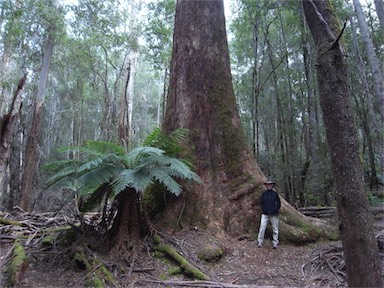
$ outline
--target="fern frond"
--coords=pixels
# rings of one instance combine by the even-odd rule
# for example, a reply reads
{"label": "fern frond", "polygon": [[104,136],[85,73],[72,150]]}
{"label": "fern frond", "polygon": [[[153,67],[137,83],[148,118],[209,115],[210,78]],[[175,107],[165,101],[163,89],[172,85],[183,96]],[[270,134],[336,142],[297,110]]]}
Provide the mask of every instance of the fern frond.
{"label": "fern frond", "polygon": [[182,189],[182,187],[176,182],[172,176],[163,169],[161,168],[154,168],[150,169],[150,177],[162,184],[163,184],[168,191],[177,196],[181,193]]}
{"label": "fern frond", "polygon": [[161,128],[157,127],[144,139],[143,144],[143,146],[149,146],[156,147],[160,148],[159,145],[162,134]]}
{"label": "fern frond", "polygon": [[89,140],[85,142],[85,144],[87,148],[91,150],[99,153],[104,155],[109,154],[113,154],[122,156],[125,152],[124,148],[119,145],[115,143],[103,141]]}
{"label": "fern frond", "polygon": [[47,181],[47,188],[58,184],[63,180],[74,177],[77,173],[78,169],[78,166],[76,165],[70,165],[65,167],[60,170],[55,174],[50,177]]}
{"label": "fern frond", "polygon": [[86,212],[91,210],[100,205],[103,199],[108,196],[111,189],[110,185],[106,183],[94,190],[89,193],[82,193],[82,195],[84,195],[88,194],[87,197],[82,197],[84,198],[79,208],[80,212]]}
{"label": "fern frond", "polygon": [[139,147],[131,151],[126,155],[126,159],[129,164],[130,162],[130,166],[132,166],[139,162],[142,159],[149,156],[150,155],[162,155],[165,153],[164,150],[155,147],[151,147],[146,146],[142,147]]}
{"label": "fern frond", "polygon": [[116,175],[121,172],[122,168],[121,167],[109,166],[104,166],[100,167],[94,168],[93,169],[85,172],[77,177],[77,181],[78,180],[80,184],[82,189],[84,189],[87,187],[96,188],[102,185],[103,184],[111,182],[112,180],[115,176]]}
{"label": "fern frond", "polygon": [[189,130],[185,128],[178,128],[168,135],[162,132],[160,128],[155,128],[146,138],[143,143],[144,146],[148,146],[157,147],[165,151],[166,154],[174,156],[178,156],[184,150],[182,146],[187,141]]}
{"label": "fern frond", "polygon": [[135,174],[136,170],[132,169],[125,169],[118,174],[113,181],[112,184],[113,191],[117,194],[123,191],[127,188],[130,187],[134,187],[133,185],[136,179],[135,180],[136,175]]}

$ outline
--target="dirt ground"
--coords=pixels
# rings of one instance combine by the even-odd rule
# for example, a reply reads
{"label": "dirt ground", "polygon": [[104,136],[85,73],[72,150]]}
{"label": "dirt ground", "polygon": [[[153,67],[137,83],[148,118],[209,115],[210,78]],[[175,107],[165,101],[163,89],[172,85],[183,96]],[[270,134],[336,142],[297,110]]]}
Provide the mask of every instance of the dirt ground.
{"label": "dirt ground", "polygon": [[[162,232],[165,239],[191,264],[202,271],[209,277],[209,281],[194,281],[183,274],[171,274],[176,265],[167,259],[155,257],[153,250],[148,245],[144,245],[134,260],[123,263],[124,269],[121,269],[121,262],[117,265],[118,261],[99,255],[95,255],[112,273],[117,285],[104,287],[223,287],[229,288],[244,287],[304,287],[308,288],[319,287],[346,287],[343,254],[340,241],[330,242],[320,242],[299,246],[281,242],[277,249],[272,249],[270,238],[266,236],[265,246],[258,248],[255,239],[246,235],[238,238],[222,237],[215,236],[209,232],[195,228],[173,233]],[[0,287],[3,287],[5,276],[5,268],[12,259],[11,254],[15,239],[22,239],[28,258],[28,266],[19,276],[20,281],[13,287],[20,288],[68,288],[87,287],[87,279],[93,276],[94,272],[83,269],[76,264],[70,251],[74,250],[73,242],[69,242],[72,246],[62,247],[57,240],[49,247],[45,247],[41,244],[43,238],[55,231],[68,225],[67,217],[49,213],[39,214],[12,212],[14,213],[0,213],[0,219],[16,220],[18,224],[12,223],[6,223],[0,224]],[[222,248],[224,254],[217,262],[209,263],[200,260],[197,256],[199,251],[208,244],[216,245]],[[384,223],[381,218],[376,223],[375,227],[384,244]],[[384,264],[384,254],[381,248],[380,253],[381,260]],[[384,265],[382,273],[384,278]]]}
{"label": "dirt ground", "polygon": [[[131,268],[122,273],[115,272],[114,276],[118,283],[118,287],[243,287],[324,287],[324,282],[315,279],[315,275],[304,274],[303,269],[310,261],[314,250],[331,243],[319,243],[302,246],[295,246],[282,242],[277,249],[272,249],[271,243],[266,241],[265,245],[261,248],[257,247],[256,242],[248,237],[237,239],[226,238],[220,239],[204,231],[194,230],[186,230],[170,236],[179,247],[179,252],[194,265],[210,277],[209,282],[199,282],[191,283],[191,280],[182,275],[169,275],[172,264],[168,261],[154,257],[149,250],[141,252],[138,258]],[[64,253],[59,253],[54,249],[50,251],[35,252],[29,255],[30,262],[28,269],[24,272],[20,282],[16,287],[56,288],[63,287],[85,287],[88,274],[85,270],[76,269],[71,260],[66,258]],[[223,248],[224,254],[220,260],[214,263],[205,263],[197,258],[197,251],[207,243],[214,243]],[[2,248],[3,253],[6,249],[3,243]],[[346,283],[339,283],[342,287]]]}

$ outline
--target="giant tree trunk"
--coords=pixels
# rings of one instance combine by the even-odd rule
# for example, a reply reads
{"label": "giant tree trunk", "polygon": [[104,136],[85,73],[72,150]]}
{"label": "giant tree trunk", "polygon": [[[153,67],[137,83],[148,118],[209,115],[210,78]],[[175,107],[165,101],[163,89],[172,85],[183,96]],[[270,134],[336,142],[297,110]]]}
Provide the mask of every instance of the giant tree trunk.
{"label": "giant tree trunk", "polygon": [[[220,235],[226,232],[232,235],[258,231],[260,213],[259,198],[265,177],[259,168],[248,146],[237,108],[232,83],[223,5],[223,0],[200,1],[178,0],[176,10],[174,38],[170,81],[164,126],[164,130],[170,132],[182,126],[190,130],[190,142],[191,152],[194,156],[195,170],[203,180],[204,185],[192,184],[188,185],[184,194],[168,205],[165,218],[168,225],[181,219],[177,224],[202,226]],[[294,215],[298,225],[303,224],[306,218],[295,210],[283,199],[283,221],[292,220],[290,216]],[[283,222],[282,229],[282,236],[291,232]]]}
{"label": "giant tree trunk", "polygon": [[317,62],[318,82],[320,94],[320,103],[323,111],[327,138],[331,155],[332,164],[337,190],[336,196],[340,225],[340,229],[345,257],[347,277],[349,287],[382,287],[382,282],[378,254],[378,246],[374,234],[372,216],[370,212],[368,199],[364,190],[363,173],[360,165],[357,144],[357,131],[353,117],[353,111],[349,94],[347,77],[348,73],[345,62],[345,55],[342,47],[338,41],[341,34],[336,22],[336,16],[333,9],[327,0],[318,1],[302,0],[306,19],[317,48]]}

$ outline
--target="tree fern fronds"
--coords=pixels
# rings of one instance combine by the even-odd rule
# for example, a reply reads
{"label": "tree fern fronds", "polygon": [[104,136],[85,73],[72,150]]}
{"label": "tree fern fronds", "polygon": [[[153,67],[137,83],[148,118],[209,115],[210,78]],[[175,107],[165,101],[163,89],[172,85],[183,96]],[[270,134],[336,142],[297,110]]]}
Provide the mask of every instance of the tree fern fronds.
{"label": "tree fern fronds", "polygon": [[104,141],[88,140],[85,144],[87,148],[93,151],[95,151],[101,154],[114,154],[119,155],[121,156],[125,154],[125,152],[124,148],[116,143],[108,142]]}
{"label": "tree fern fronds", "polygon": [[180,145],[180,144],[184,144],[188,139],[189,131],[187,128],[180,128],[175,130],[169,134],[170,138],[172,138],[176,143]]}
{"label": "tree fern fronds", "polygon": [[52,162],[46,164],[41,168],[45,170],[45,171],[54,172],[61,170],[69,166],[73,166],[77,164],[78,163],[82,163],[81,161],[77,160],[70,159],[66,159],[64,160],[60,160]]}
{"label": "tree fern fronds", "polygon": [[154,179],[150,173],[151,169],[147,169],[145,168],[143,169],[135,169],[134,175],[135,179],[135,180],[132,184],[132,188],[133,188],[139,192],[144,192],[149,186],[153,184],[154,180]]}
{"label": "tree fern fronds", "polygon": [[87,187],[97,187],[105,183],[109,183],[115,176],[117,174],[121,172],[122,168],[121,167],[109,166],[103,166],[99,167],[96,167],[77,176],[77,180],[79,181],[81,189],[82,188],[83,189]]}
{"label": "tree fern fronds", "polygon": [[144,140],[142,145],[145,146],[159,147],[160,140],[162,133],[161,129],[158,127],[152,130],[152,131]]}
{"label": "tree fern fronds", "polygon": [[83,173],[94,168],[98,167],[104,161],[100,158],[95,158],[97,159],[93,159],[83,164],[83,165],[78,168],[78,173],[82,174]]}
{"label": "tree fern fronds", "polygon": [[134,187],[134,184],[136,180],[135,178],[136,176],[135,174],[136,170],[132,169],[126,169],[122,171],[114,178],[114,179],[112,183],[111,183],[113,191],[117,194],[129,187]]}
{"label": "tree fern fronds", "polygon": [[164,150],[158,148],[145,146],[143,147],[139,147],[129,152],[126,156],[126,157],[131,163],[135,163],[139,161],[141,158],[146,157],[149,155],[162,155],[165,153]]}
{"label": "tree fern fronds", "polygon": [[160,128],[155,128],[146,138],[143,143],[144,146],[148,146],[157,147],[165,151],[169,155],[178,156],[183,150],[182,145],[187,141],[189,130],[185,128],[181,128],[177,129],[168,135],[162,132]]}
{"label": "tree fern fronds", "polygon": [[157,181],[165,186],[167,190],[168,190],[173,194],[177,196],[181,193],[182,189],[181,185],[176,182],[171,176],[162,169],[160,168],[154,168],[150,170],[150,176]]}
{"label": "tree fern fronds", "polygon": [[57,184],[62,183],[61,180],[68,178],[73,177],[77,174],[78,168],[78,166],[76,165],[71,165],[63,168],[53,175],[47,180],[47,187],[50,187]]}
{"label": "tree fern fronds", "polygon": [[83,202],[82,200],[78,209],[82,212],[86,212],[91,210],[95,208],[99,205],[100,205],[104,198],[108,197],[109,193],[111,190],[111,188],[109,184],[105,183],[97,188],[97,189],[92,191],[92,193],[86,193],[87,191],[82,192],[84,193],[78,193],[81,195],[85,195],[89,194],[88,197],[83,197]]}

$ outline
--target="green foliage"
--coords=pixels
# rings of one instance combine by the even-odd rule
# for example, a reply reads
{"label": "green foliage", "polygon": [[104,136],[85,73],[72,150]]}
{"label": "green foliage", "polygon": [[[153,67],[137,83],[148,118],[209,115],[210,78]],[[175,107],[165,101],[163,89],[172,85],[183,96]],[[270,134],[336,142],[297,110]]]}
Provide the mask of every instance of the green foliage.
{"label": "green foliage", "polygon": [[165,151],[167,155],[172,155],[177,156],[181,154],[185,150],[182,146],[187,140],[188,135],[189,131],[185,128],[180,128],[167,135],[162,132],[160,128],[155,128],[147,137],[143,142],[143,146],[148,146],[157,147]]}
{"label": "green foliage", "polygon": [[[137,192],[143,192],[153,184],[158,183],[164,187],[171,193],[178,196],[182,190],[182,186],[175,180],[191,180],[200,182],[200,178],[190,168],[187,164],[173,156],[168,156],[165,150],[156,147],[146,146],[136,148],[127,153],[123,153],[123,149],[114,143],[99,141],[87,141],[83,147],[63,148],[62,151],[66,152],[70,151],[74,155],[78,155],[77,159],[72,159],[50,163],[47,168],[53,169],[57,172],[48,180],[48,185],[72,185],[74,191],[81,196],[87,196],[91,203],[99,202],[106,197],[114,196],[122,192],[128,191],[133,189]],[[182,141],[186,135],[186,130],[175,131],[171,136],[167,137],[156,130],[150,136],[145,142],[155,144],[163,147],[174,154],[183,150],[176,146],[177,141]],[[89,202],[87,207],[94,207]]]}
{"label": "green foliage", "polygon": [[370,192],[368,195],[369,202],[371,206],[376,206],[383,205],[384,203],[384,193],[382,192]]}
{"label": "green foliage", "polygon": [[159,0],[148,3],[147,5],[148,11],[147,17],[143,24],[145,38],[148,44],[149,48],[146,52],[150,61],[152,62],[155,68],[160,71],[164,69],[163,67],[168,67],[170,62],[172,49],[172,38],[176,0]]}

